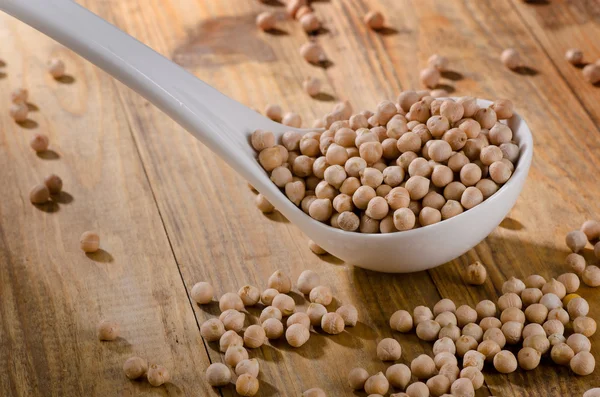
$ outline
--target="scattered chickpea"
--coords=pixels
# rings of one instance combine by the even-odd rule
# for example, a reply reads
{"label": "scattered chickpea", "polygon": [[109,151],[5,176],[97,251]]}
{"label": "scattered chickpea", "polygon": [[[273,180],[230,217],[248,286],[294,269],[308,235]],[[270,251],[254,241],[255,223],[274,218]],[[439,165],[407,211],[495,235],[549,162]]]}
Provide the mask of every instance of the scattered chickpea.
{"label": "scattered chickpea", "polygon": [[321,23],[320,21],[314,13],[309,13],[304,15],[299,18],[299,21],[302,27],[306,32],[311,33],[317,31],[321,28]]}
{"label": "scattered chickpea", "polygon": [[519,68],[523,66],[523,61],[522,63],[521,57],[519,53],[516,49],[512,48],[506,48],[501,54],[500,58],[502,63],[508,68],[514,70]]}
{"label": "scattered chickpea", "polygon": [[569,232],[566,236],[566,243],[569,248],[575,253],[579,252],[584,248],[587,243],[587,237],[583,231],[579,230]]}
{"label": "scattered chickpea", "polygon": [[541,354],[545,354],[550,348],[550,340],[546,337],[545,333],[543,334],[536,334],[528,336],[523,342],[523,347],[530,347],[536,350]]}
{"label": "scattered chickpea", "polygon": [[50,192],[46,185],[42,184],[38,184],[33,187],[30,192],[29,196],[31,204],[43,204],[47,203],[50,198]]}
{"label": "scattered chickpea", "polygon": [[285,294],[279,294],[274,297],[272,302],[272,306],[280,310],[283,316],[289,316],[295,312],[295,302],[293,298]]}
{"label": "scattered chickpea", "polygon": [[271,305],[274,298],[280,292],[273,288],[269,288],[265,290],[264,290],[261,295],[261,302],[266,305],[269,306]]}
{"label": "scattered chickpea", "polygon": [[340,315],[344,321],[345,325],[351,327],[355,326],[358,321],[358,312],[355,306],[349,304],[345,304],[347,305],[343,305],[336,310],[336,313]]}
{"label": "scattered chickpea", "polygon": [[484,380],[483,375],[480,370],[475,367],[465,367],[460,373],[460,378],[465,378],[470,380],[473,386],[474,390],[477,390],[483,386]]}
{"label": "scattered chickpea", "polygon": [[420,80],[423,85],[430,88],[434,88],[438,83],[441,77],[440,72],[436,69],[432,67],[428,67],[420,71]]}
{"label": "scattered chickpea", "polygon": [[600,80],[600,64],[588,64],[583,68],[582,73],[584,77],[585,80],[592,84],[597,84]]}
{"label": "scattered chickpea", "polygon": [[465,353],[463,357],[463,367],[475,367],[481,371],[483,368],[486,356],[482,353],[475,350],[470,350]]}
{"label": "scattered chickpea", "polygon": [[389,382],[386,377],[381,371],[375,375],[369,377],[366,381],[364,385],[364,389],[367,394],[379,394],[384,395],[388,392],[389,388]]}
{"label": "scattered chickpea", "polygon": [[586,337],[590,337],[596,332],[597,326],[595,320],[589,317],[578,317],[573,320],[573,332],[578,333],[585,335]]}
{"label": "scattered chickpea", "polygon": [[432,377],[436,372],[436,368],[434,360],[430,356],[423,354],[417,357],[411,362],[410,367],[412,375],[419,379],[428,379]]}
{"label": "scattered chickpea", "polygon": [[501,347],[493,340],[483,340],[478,346],[476,350],[485,356],[485,361],[491,362],[496,354],[501,351]]}
{"label": "scattered chickpea", "polygon": [[506,374],[514,372],[517,368],[517,360],[513,354],[513,353],[507,350],[502,350],[494,356],[493,363],[496,370],[501,373]]}
{"label": "scattered chickpea", "polygon": [[[253,348],[257,348],[263,345],[265,341],[266,337],[266,333],[264,329],[259,325],[250,325],[244,333],[244,343],[246,347]],[[281,294],[277,296],[282,296]]]}
{"label": "scattered chickpea", "polygon": [[580,50],[575,48],[571,48],[566,51],[565,55],[565,59],[570,63],[574,65],[578,65],[582,63],[583,61],[583,52]]}
{"label": "scattered chickpea", "polygon": [[571,370],[576,374],[581,376],[585,376],[590,374],[594,371],[595,367],[595,361],[594,357],[590,352],[586,351],[581,351],[573,356],[569,363]]}
{"label": "scattered chickpea", "polygon": [[[590,265],[585,268],[582,274],[582,279],[584,283],[588,286],[592,287],[596,287],[600,286],[600,268],[594,265]],[[600,246],[597,243],[596,247]]]}
{"label": "scattered chickpea", "polygon": [[538,367],[540,362],[541,356],[540,352],[530,347],[524,347],[519,351],[517,356],[518,358],[518,363],[521,368],[525,370],[532,370]]}
{"label": "scattered chickpea", "polygon": [[244,325],[245,318],[245,314],[236,310],[232,309],[228,309],[220,314],[219,319],[223,324],[226,330],[232,330],[236,332],[241,331]]}
{"label": "scattered chickpea", "polygon": [[242,311],[244,307],[244,303],[238,294],[229,292],[223,295],[219,300],[219,309],[223,312],[229,309],[233,309],[238,311]]}
{"label": "scattered chickpea", "polygon": [[256,24],[258,28],[264,31],[274,30],[276,26],[276,20],[277,22],[276,15],[272,12],[267,11],[259,14],[256,18]]}
{"label": "scattered chickpea", "polygon": [[421,339],[427,341],[433,341],[437,339],[439,333],[441,328],[440,324],[435,321],[431,320],[425,320],[417,323],[416,332],[417,336]]}
{"label": "scattered chickpea", "polygon": [[127,359],[123,365],[123,370],[127,378],[132,380],[137,379],[147,374],[148,368],[148,364],[146,360],[142,358],[138,357],[131,357]]}
{"label": "scattered chickpea", "polygon": [[572,299],[567,305],[567,308],[569,315],[572,319],[579,317],[584,317],[588,314],[589,310],[589,306],[588,302],[584,299],[580,297]]}
{"label": "scattered chickpea", "polygon": [[506,343],[511,344],[517,344],[521,340],[523,327],[523,323],[519,321],[508,321],[502,325],[501,330],[506,339]]}
{"label": "scattered chickpea", "polygon": [[566,342],[567,344],[573,351],[576,354],[582,351],[591,351],[591,342],[586,336],[582,334],[575,333],[570,335]]}
{"label": "scattered chickpea", "polygon": [[89,253],[93,253],[99,250],[100,239],[98,234],[94,232],[90,231],[86,231],[81,235],[80,240],[80,247],[84,252]]}
{"label": "scattered chickpea", "polygon": [[206,373],[206,378],[209,385],[215,387],[220,387],[227,386],[231,381],[232,376],[231,371],[227,366],[221,363],[213,363],[207,368]]}
{"label": "scattered chickpea", "polygon": [[428,58],[428,65],[431,67],[435,68],[440,71],[445,71],[448,67],[449,61],[447,57],[438,54],[434,54]]}
{"label": "scattered chickpea", "polygon": [[239,362],[249,358],[247,350],[241,345],[235,344],[231,344],[227,349],[225,353],[225,363],[231,367],[235,368]]}
{"label": "scattered chickpea", "polygon": [[28,90],[23,88],[16,88],[11,94],[11,101],[14,103],[26,103],[28,99]]}
{"label": "scattered chickpea", "polygon": [[487,272],[485,267],[478,261],[477,261],[468,266],[465,275],[466,282],[472,285],[480,285],[484,284],[487,277]]}
{"label": "scattered chickpea", "polygon": [[450,381],[446,376],[442,375],[436,375],[427,380],[426,384],[429,389],[430,394],[434,396],[440,396],[449,391],[451,385]]}
{"label": "scattered chickpea", "polygon": [[349,372],[348,377],[348,383],[350,387],[354,390],[362,390],[364,387],[366,382],[369,377],[368,373],[365,369],[361,368],[354,368]]}
{"label": "scattered chickpea", "polygon": [[97,335],[99,340],[104,341],[111,341],[116,340],[119,336],[119,330],[120,328],[118,323],[108,320],[102,320],[97,327]]}
{"label": "scattered chickpea", "polygon": [[219,348],[221,352],[225,353],[229,346],[236,345],[243,346],[243,338],[237,334],[238,333],[232,330],[228,330],[222,335],[219,340]]}
{"label": "scattered chickpea", "polygon": [[382,13],[378,11],[369,11],[364,17],[364,23],[370,28],[374,30],[379,30],[384,28],[385,21]]}
{"label": "scattered chickpea", "polygon": [[554,362],[559,365],[567,365],[571,360],[574,356],[573,350],[565,343],[558,343],[552,347],[551,352],[551,357]]}
{"label": "scattered chickpea", "polygon": [[[434,321],[439,324],[440,327],[444,327],[450,324],[456,325],[457,324],[457,320],[455,314],[451,312],[444,312],[437,315]],[[423,324],[427,322],[422,322],[419,324]]]}
{"label": "scattered chickpea", "polygon": [[209,342],[218,341],[222,336],[225,332],[225,327],[221,320],[216,318],[212,318],[204,322],[200,327],[201,335],[205,340]]}
{"label": "scattered chickpea", "polygon": [[477,341],[472,336],[468,335],[462,335],[456,340],[455,344],[456,348],[456,352],[459,357],[463,357],[468,351],[476,349],[478,345]]}
{"label": "scattered chickpea", "polygon": [[395,361],[400,359],[402,351],[400,344],[395,339],[391,338],[384,338],[378,343],[377,348],[377,357],[382,361]]}
{"label": "scattered chickpea", "polygon": [[537,288],[527,288],[521,292],[521,299],[524,306],[526,307],[533,304],[539,303],[540,299],[542,298],[543,294],[541,290]]}
{"label": "scattered chickpea", "polygon": [[286,294],[290,292],[292,283],[290,278],[280,270],[278,270],[269,277],[268,282],[268,288],[272,288],[276,290],[280,293]]}
{"label": "scattered chickpea", "polygon": [[170,375],[167,369],[163,366],[159,364],[151,364],[147,372],[147,378],[149,383],[154,387],[158,387],[170,381]]}
{"label": "scattered chickpea", "polygon": [[26,121],[27,119],[28,114],[29,110],[28,105],[22,102],[17,102],[19,103],[14,103],[10,105],[9,110],[9,115],[13,118],[15,122],[20,123]]}
{"label": "scattered chickpea", "polygon": [[583,395],[583,397],[600,397],[600,388],[594,388],[587,390]]}
{"label": "scattered chickpea", "polygon": [[418,325],[420,322],[428,320],[433,320],[434,317],[432,311],[428,307],[424,306],[417,306],[413,311],[413,321],[415,325]]}
{"label": "scattered chickpea", "polygon": [[413,320],[411,314],[405,310],[397,310],[391,317],[389,322],[392,329],[401,332],[405,333],[411,331],[413,327]]}
{"label": "scattered chickpea", "polygon": [[408,397],[416,397],[429,396],[429,390],[426,384],[422,382],[415,382],[411,384],[406,388],[406,393]]}
{"label": "scattered chickpea", "polygon": [[66,67],[63,61],[55,58],[49,60],[47,65],[48,69],[48,71],[51,75],[53,78],[58,79],[64,76],[65,75]]}
{"label": "scattered chickpea", "polygon": [[493,328],[501,328],[502,324],[500,320],[495,317],[486,317],[481,320],[479,325],[485,333],[488,329]]}
{"label": "scattered chickpea", "polygon": [[[295,146],[299,143],[301,133],[297,133],[294,131],[289,131],[283,134],[282,141],[284,147],[289,150],[295,150],[299,149]],[[282,120],[283,114],[282,108],[278,105],[270,104],[265,108],[265,115],[270,119],[279,122]],[[293,141],[296,144],[292,144]]]}
{"label": "scattered chickpea", "polygon": [[236,375],[240,376],[244,374],[248,374],[257,379],[259,372],[259,364],[258,360],[254,358],[255,359],[246,359],[241,361],[236,365],[235,370]]}
{"label": "scattered chickpea", "polygon": [[569,315],[565,309],[561,308],[556,308],[549,311],[548,316],[548,320],[558,320],[565,325],[569,322]]}
{"label": "scattered chickpea", "polygon": [[318,95],[321,89],[321,82],[319,79],[312,77],[307,77],[303,82],[303,88],[306,93],[310,96],[314,96]]}
{"label": "scattered chickpea", "polygon": [[254,396],[258,391],[259,387],[259,383],[257,379],[251,375],[246,373],[238,377],[236,384],[236,392],[242,396]]}
{"label": "scattered chickpea", "polygon": [[300,51],[301,56],[308,62],[315,64],[325,61],[326,57],[324,51],[320,45],[316,43],[312,42],[308,42],[301,46]]}
{"label": "scattered chickpea", "polygon": [[336,335],[344,331],[345,326],[343,318],[338,314],[334,312],[330,312],[323,315],[321,319],[321,328],[327,333],[332,335]]}
{"label": "scattered chickpea", "polygon": [[324,315],[327,314],[327,309],[322,304],[316,303],[311,303],[308,307],[306,313],[310,319],[311,325],[316,326],[321,326],[321,322]]}
{"label": "scattered chickpea", "polygon": [[405,389],[410,381],[411,377],[411,372],[408,366],[404,364],[394,364],[387,368],[385,375],[387,379],[391,386],[402,389]]}
{"label": "scattered chickpea", "polygon": [[594,220],[586,220],[582,225],[581,230],[586,236],[588,240],[588,241],[592,242],[598,240],[600,237],[600,221]]}
{"label": "scattered chickpea", "polygon": [[37,133],[32,138],[30,142],[30,146],[35,152],[39,153],[43,152],[47,150],[49,145],[49,140],[47,136],[46,135]]}

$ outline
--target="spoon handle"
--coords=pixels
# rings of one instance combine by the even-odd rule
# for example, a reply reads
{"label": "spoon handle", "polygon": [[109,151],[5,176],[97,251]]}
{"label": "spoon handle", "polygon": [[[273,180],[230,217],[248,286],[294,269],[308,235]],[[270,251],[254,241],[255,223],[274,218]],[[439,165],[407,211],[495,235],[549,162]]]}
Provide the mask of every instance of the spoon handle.
{"label": "spoon handle", "polygon": [[73,50],[122,82],[150,101],[221,156],[222,146],[231,138],[222,133],[228,118],[233,114],[246,115],[251,112],[255,116],[261,117],[250,109],[226,96],[188,72],[181,67],[71,0],[0,0],[0,9],[33,27]]}

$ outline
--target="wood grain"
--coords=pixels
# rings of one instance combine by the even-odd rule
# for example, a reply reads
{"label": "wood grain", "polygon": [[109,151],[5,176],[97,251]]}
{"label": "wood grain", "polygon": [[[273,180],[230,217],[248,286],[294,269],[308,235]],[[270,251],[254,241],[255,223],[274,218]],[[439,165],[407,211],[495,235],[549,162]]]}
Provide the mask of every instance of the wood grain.
{"label": "wood grain", "polygon": [[[8,109],[11,90],[21,86],[29,88],[33,111],[25,128],[14,123],[4,110],[0,119],[0,183],[3,187],[0,211],[0,387],[5,396],[80,396],[189,395],[204,384],[200,369],[209,365],[199,331],[125,116],[119,105],[115,86],[110,77],[34,30],[2,14],[1,30],[5,78],[0,81],[0,108]],[[171,383],[161,389],[152,388],[147,382],[130,382],[121,370],[124,360],[138,354],[151,362],[164,364],[173,374]],[[65,191],[50,204],[34,206],[29,202],[29,189],[50,173],[61,175]],[[100,342],[96,335],[96,325],[104,317],[120,323],[121,337],[115,342]],[[86,230],[96,230],[101,236],[101,251],[87,256],[79,249],[79,235]],[[55,82],[45,70],[45,62],[53,55],[66,61],[69,77]],[[28,143],[35,131],[49,135],[52,151],[38,157]]]}
{"label": "wood grain", "polygon": [[[81,0],[82,4],[177,62],[229,96],[259,110],[272,102],[301,114],[306,126],[333,106],[332,99],[349,99],[356,109],[373,108],[381,99],[393,99],[401,89],[419,87],[418,74],[430,55],[437,52],[450,57],[452,72],[444,74],[443,86],[459,95],[511,98],[534,132],[536,151],[528,183],[511,214],[490,237],[462,257],[434,270],[408,275],[384,275],[345,265],[331,256],[319,258],[306,249],[307,238],[279,214],[265,216],[256,210],[246,183],[223,162],[146,101],[75,56],[14,21],[0,28],[0,37],[11,37],[12,50],[5,57],[10,78],[0,79],[0,85],[37,87],[41,111],[32,116],[57,144],[58,161],[33,159],[24,134],[5,116],[1,117],[0,143],[3,186],[10,187],[0,207],[2,217],[0,265],[10,271],[0,273],[2,362],[15,361],[0,383],[14,395],[48,394],[59,395],[137,393],[221,395],[205,385],[201,374],[210,361],[222,361],[217,345],[200,341],[196,324],[218,314],[217,304],[189,309],[186,293],[199,279],[213,283],[219,296],[249,283],[265,289],[268,275],[281,268],[295,279],[303,269],[315,269],[334,291],[337,305],[350,302],[359,308],[360,325],[335,337],[313,332],[310,341],[300,349],[290,349],[283,341],[272,342],[250,353],[261,360],[261,396],[294,396],[311,387],[321,387],[336,396],[354,396],[345,384],[348,370],[359,365],[374,373],[387,367],[375,358],[376,341],[392,335],[402,343],[405,364],[421,353],[431,353],[431,345],[390,331],[387,322],[394,310],[434,304],[441,296],[474,306],[480,299],[495,299],[507,277],[538,273],[550,279],[566,271],[564,234],[600,212],[596,177],[600,167],[597,88],[581,85],[572,66],[559,64],[568,40],[555,42],[564,31],[587,53],[598,52],[585,35],[597,31],[592,3],[580,0],[535,6],[513,1],[479,0],[444,2],[429,0],[347,0],[315,1],[313,5],[325,28],[315,39],[324,46],[330,62],[327,69],[309,65],[299,57],[298,47],[309,39],[298,24],[285,18],[283,7],[241,1],[115,0]],[[598,384],[599,372],[580,378],[545,361],[539,369],[505,376],[486,370],[486,385],[476,395],[519,396],[578,395]],[[101,316],[119,317],[133,351],[159,357],[175,376],[171,386],[150,391],[123,378],[119,367],[129,352],[107,352],[90,331]],[[66,189],[76,198],[53,214],[33,210],[27,200],[28,186],[47,172],[46,163],[52,163],[52,171],[65,176]],[[76,240],[81,230],[93,227],[100,230],[112,263],[93,263],[65,242]],[[67,58],[75,84],[61,85],[42,77],[41,65],[52,50]],[[503,47],[518,47],[531,68],[525,75],[508,71],[497,61]],[[466,286],[460,275],[465,266],[476,259],[485,263],[490,277],[483,287]],[[253,17],[267,8],[279,12],[278,35],[256,31]],[[386,10],[388,29],[378,33],[364,28],[361,17],[370,9]],[[310,75],[324,79],[324,96],[312,100],[300,89],[303,78]],[[65,324],[57,352],[51,323]],[[37,66],[17,67],[20,58],[36,53]],[[584,286],[580,293],[591,302],[597,300],[598,292]],[[55,376],[65,367],[74,378],[60,383]],[[570,19],[583,14],[592,16],[578,26]],[[302,296],[293,294],[301,310],[307,306]],[[598,336],[593,336],[593,354],[598,357]],[[231,387],[222,390],[222,396],[237,395]],[[592,316],[598,318],[600,311],[592,305]],[[564,9],[581,11],[566,16]],[[31,263],[45,268],[34,272]]]}

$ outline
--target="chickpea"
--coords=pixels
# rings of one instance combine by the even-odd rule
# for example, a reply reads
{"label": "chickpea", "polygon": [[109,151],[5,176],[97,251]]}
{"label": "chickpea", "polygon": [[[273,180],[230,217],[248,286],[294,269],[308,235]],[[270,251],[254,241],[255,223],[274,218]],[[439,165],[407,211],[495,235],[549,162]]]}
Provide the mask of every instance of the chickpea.
{"label": "chickpea", "polygon": [[345,325],[343,318],[338,314],[334,312],[330,312],[323,315],[321,321],[321,328],[327,333],[332,335],[336,335],[344,331]]}
{"label": "chickpea", "polygon": [[556,308],[551,310],[548,314],[548,320],[558,320],[565,325],[569,322],[569,315],[565,309],[561,308]]}
{"label": "chickpea", "polygon": [[314,42],[309,42],[304,44],[300,48],[300,54],[306,61],[310,63],[317,64],[326,60],[326,57],[323,48],[318,44]]}
{"label": "chickpea", "polygon": [[489,316],[491,317],[486,317],[481,320],[479,326],[480,324],[480,326],[484,332],[484,333],[491,328],[496,328],[500,329],[502,325],[501,321],[495,317]]}
{"label": "chickpea", "polygon": [[441,329],[440,324],[432,320],[425,320],[418,323],[416,327],[416,333],[419,338],[426,341],[433,341],[437,339],[440,329]]}
{"label": "chickpea", "polygon": [[595,361],[594,357],[590,352],[586,351],[581,351],[573,356],[569,363],[571,370],[576,374],[581,376],[585,376],[590,374],[594,371],[595,367]]}
{"label": "chickpea", "polygon": [[293,347],[299,347],[306,343],[310,337],[310,333],[309,329],[302,324],[296,323],[288,327],[285,333],[285,337],[289,344]]}
{"label": "chickpea", "polygon": [[456,311],[456,307],[455,303],[451,300],[446,298],[439,300],[434,306],[433,309],[433,314],[437,316],[438,315],[444,312],[450,312],[454,313]]}
{"label": "chickpea", "polygon": [[265,308],[264,308],[261,313],[259,318],[259,322],[262,324],[265,321],[270,318],[274,318],[280,320],[282,320],[283,315],[279,309],[273,306],[269,306]]}
{"label": "chickpea", "polygon": [[586,236],[588,240],[588,241],[592,242],[598,240],[600,237],[600,222],[596,220],[586,220],[582,225],[581,229],[580,229]]}
{"label": "chickpea", "polygon": [[496,354],[501,351],[501,347],[493,340],[483,340],[478,346],[476,350],[485,356],[485,361],[491,362]]}
{"label": "chickpea", "polygon": [[285,294],[279,294],[274,297],[272,302],[272,306],[280,310],[283,316],[289,316],[295,312],[295,302],[293,298]]}
{"label": "chickpea", "polygon": [[389,388],[389,382],[383,373],[381,371],[375,375],[369,377],[366,381],[364,385],[364,389],[367,394],[379,394],[384,395],[388,392]]}
{"label": "chickpea", "polygon": [[[543,305],[538,303],[534,303],[526,308],[525,313],[526,318],[529,322],[534,323],[541,324],[545,322],[548,314],[548,309]],[[515,308],[510,308],[513,309],[520,310]]]}
{"label": "chickpea", "polygon": [[448,200],[452,200],[460,202],[462,196],[466,188],[463,184],[457,181],[453,181],[448,184],[444,189],[443,196]]}
{"label": "chickpea", "polygon": [[455,396],[474,397],[475,393],[473,384],[470,379],[464,378],[459,378],[452,383],[450,390],[452,395]]}
{"label": "chickpea", "polygon": [[441,77],[440,72],[436,69],[432,67],[428,67],[420,71],[420,80],[423,85],[430,88],[434,88],[438,83]]}
{"label": "chickpea", "polygon": [[566,338],[563,335],[559,334],[553,334],[548,337],[547,340],[550,346],[553,346],[560,343],[564,343],[566,342]]}
{"label": "chickpea", "polygon": [[483,335],[483,330],[480,326],[475,323],[469,323],[464,326],[462,330],[462,334],[465,335],[472,336],[478,343],[481,342]]}
{"label": "chickpea", "polygon": [[116,340],[119,336],[120,327],[118,323],[109,320],[103,319],[97,326],[97,336],[100,341],[111,341]]}
{"label": "chickpea", "polygon": [[302,294],[308,295],[312,289],[319,285],[320,276],[315,271],[309,270],[305,270],[299,275],[297,283],[298,289]]}
{"label": "chickpea", "polygon": [[80,240],[80,247],[84,252],[89,253],[93,253],[98,251],[100,242],[99,236],[97,233],[90,231],[86,231],[81,235]]}
{"label": "chickpea", "polygon": [[573,351],[576,354],[582,351],[591,351],[591,342],[586,336],[582,334],[575,333],[570,335],[566,342],[567,344]]}
{"label": "chickpea", "polygon": [[351,327],[355,326],[358,321],[358,312],[355,306],[350,304],[346,304],[339,307],[335,312],[340,315],[344,321],[345,325]]}
{"label": "chickpea", "polygon": [[553,361],[557,364],[562,365],[568,365],[571,360],[575,355],[572,349],[565,343],[558,343],[552,347],[551,352],[551,357]]}
{"label": "chickpea", "polygon": [[321,324],[322,317],[327,313],[327,309],[321,304],[315,303],[311,303],[308,307],[306,313],[310,319],[311,325],[316,326],[320,326]]}
{"label": "chickpea", "polygon": [[407,181],[405,187],[408,191],[410,195],[411,200],[420,200],[428,193],[429,189],[430,180],[424,177],[420,176],[411,176]]}
{"label": "chickpea", "polygon": [[566,237],[566,243],[569,248],[575,253],[579,252],[584,248],[587,243],[587,237],[584,232],[580,230],[576,230],[568,233]]}
{"label": "chickpea", "polygon": [[317,303],[321,304],[325,306],[330,305],[333,299],[333,295],[330,288],[326,286],[321,285],[313,288],[310,292],[309,296],[309,300],[313,303]]}
{"label": "chickpea", "polygon": [[517,356],[519,365],[522,369],[527,370],[532,370],[536,368],[539,364],[541,357],[540,352],[530,347],[524,347],[519,351]]}
{"label": "chickpea", "polygon": [[288,275],[284,274],[281,270],[277,270],[269,277],[268,282],[268,288],[276,289],[279,293],[288,294],[291,290],[291,284],[292,286],[291,280]]}
{"label": "chickpea", "polygon": [[510,307],[516,307],[520,309],[522,308],[522,301],[518,294],[513,292],[507,292],[502,295],[498,300],[498,308],[502,311]]}
{"label": "chickpea", "polygon": [[517,360],[513,354],[513,353],[507,350],[502,350],[494,356],[493,363],[496,370],[501,373],[506,374],[514,372],[517,368]]}
{"label": "chickpea", "polygon": [[248,373],[244,373],[237,378],[236,383],[236,392],[242,396],[255,396],[259,389],[259,383],[257,379]]}
{"label": "chickpea", "polygon": [[[482,319],[486,317],[491,317],[495,316],[496,312],[496,306],[492,301],[488,300],[485,300],[481,301],[477,304],[475,309],[477,313],[478,319]],[[480,262],[478,262],[473,263],[476,264]]]}
{"label": "chickpea", "polygon": [[238,333],[232,330],[228,330],[222,335],[219,340],[219,348],[221,352],[225,353],[228,347],[232,345],[238,345],[243,346],[243,338],[237,334]]}
{"label": "chickpea", "polygon": [[582,73],[585,80],[592,84],[597,84],[600,80],[600,64],[595,63],[597,64],[591,64],[587,65],[582,69]]}
{"label": "chickpea", "polygon": [[400,359],[402,350],[400,345],[395,339],[391,338],[385,338],[378,343],[377,348],[377,357],[382,361],[395,361]]}
{"label": "chickpea", "polygon": [[506,339],[506,343],[511,344],[517,344],[521,339],[523,327],[523,323],[518,321],[508,321],[502,325],[501,330]]}
{"label": "chickpea", "polygon": [[366,382],[369,377],[368,373],[365,369],[361,368],[354,368],[349,372],[348,377],[348,383],[350,387],[354,390],[362,390],[364,387]]}
{"label": "chickpea", "polygon": [[538,303],[543,295],[542,291],[540,289],[536,288],[527,288],[521,292],[521,299],[525,307]]}
{"label": "chickpea", "polygon": [[536,350],[541,354],[545,354],[550,348],[550,340],[546,337],[545,332],[543,335],[539,334],[531,335],[526,338],[523,343],[523,347],[530,347]]}
{"label": "chickpea", "polygon": [[446,393],[450,390],[451,382],[446,376],[442,375],[436,375],[431,378],[427,380],[426,384],[429,389],[430,394],[434,396],[440,396]]}
{"label": "chickpea", "polygon": [[465,279],[469,284],[474,285],[480,285],[484,284],[487,277],[487,272],[485,267],[478,260],[468,266],[465,275]]}
{"label": "chickpea", "polygon": [[444,327],[441,328],[437,338],[440,338],[447,337],[451,339],[455,342],[458,340],[461,335],[461,331],[459,327],[453,324],[449,324]]}
{"label": "chickpea", "polygon": [[588,302],[584,299],[580,297],[572,299],[568,304],[567,309],[570,317],[574,319],[578,317],[584,317],[588,314],[589,310],[589,306]]}
{"label": "chickpea", "polygon": [[[597,326],[596,321],[589,317],[578,317],[573,320],[573,332],[578,333],[585,335],[586,337],[590,337],[596,332]],[[558,320],[553,320],[556,321]]]}
{"label": "chickpea", "polygon": [[418,306],[414,308],[413,314],[414,324],[417,325],[421,322],[424,321],[429,320],[433,320],[434,317],[432,311],[428,307],[424,306]]}
{"label": "chickpea", "polygon": [[552,293],[547,293],[549,294],[544,294],[540,300],[540,303],[547,307],[549,311],[557,308],[561,308],[563,306],[562,302],[558,296]]}
{"label": "chickpea", "polygon": [[433,359],[425,354],[421,354],[412,361],[410,365],[411,372],[416,378],[421,379],[429,379],[434,375],[436,371],[436,367]]}
{"label": "chickpea", "polygon": [[[587,286],[594,287],[600,286],[600,268],[593,265],[591,265],[586,267],[582,274],[582,280]],[[600,246],[600,244],[596,244],[596,248]]]}
{"label": "chickpea", "polygon": [[370,28],[374,30],[379,30],[384,28],[385,20],[384,22],[384,17],[382,13],[378,11],[369,11],[364,17],[364,23]]}
{"label": "chickpea", "polygon": [[389,321],[390,327],[394,330],[405,333],[411,331],[413,327],[413,320],[411,315],[408,311],[404,310],[398,310],[391,316]]}
{"label": "chickpea", "polygon": [[49,143],[49,139],[46,135],[37,133],[33,137],[30,141],[30,146],[36,153],[40,153],[45,151],[48,149]]}
{"label": "chickpea", "polygon": [[228,309],[220,314],[219,319],[224,326],[225,330],[232,330],[238,332],[242,330],[244,324],[245,318],[245,314],[236,310],[232,309]]}
{"label": "chickpea", "polygon": [[478,345],[477,341],[472,336],[468,335],[462,335],[456,340],[455,344],[456,348],[456,352],[459,357],[463,357],[468,351],[476,349]]}
{"label": "chickpea", "polygon": [[552,293],[556,295],[561,299],[565,297],[566,293],[566,289],[564,285],[555,279],[553,277],[550,281],[545,284],[542,288],[542,293],[546,294],[547,293]]}
{"label": "chickpea", "polygon": [[472,308],[467,305],[462,305],[456,309],[455,313],[457,318],[458,326],[462,327],[469,323],[475,322],[477,319],[477,312]]}
{"label": "chickpea", "polygon": [[220,387],[227,386],[231,381],[231,370],[225,365],[221,363],[213,363],[208,367],[206,371],[206,375],[207,383],[211,386],[216,387]]}
{"label": "chickpea", "polygon": [[548,336],[554,334],[564,334],[564,325],[558,320],[549,320],[545,322],[544,321],[543,327],[546,332],[547,337]]}
{"label": "chickpea", "polygon": [[170,381],[170,376],[168,370],[164,366],[157,364],[152,364],[148,369],[147,373],[147,377],[148,381],[152,386],[157,387],[162,385]]}

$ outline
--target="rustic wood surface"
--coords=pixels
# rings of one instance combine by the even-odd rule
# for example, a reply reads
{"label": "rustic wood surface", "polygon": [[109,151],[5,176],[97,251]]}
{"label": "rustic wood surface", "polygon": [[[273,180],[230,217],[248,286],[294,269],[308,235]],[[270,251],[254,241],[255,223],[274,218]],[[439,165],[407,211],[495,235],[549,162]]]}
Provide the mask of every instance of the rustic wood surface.
{"label": "rustic wood surface", "polygon": [[[331,62],[327,69],[309,65],[300,58],[297,48],[308,39],[297,23],[287,19],[279,2],[184,0],[80,0],[82,4],[234,98],[259,110],[273,102],[303,115],[305,125],[331,109],[334,100],[349,99],[356,109],[372,108],[383,98],[393,99],[401,89],[419,87],[418,73],[433,52],[449,56],[452,70],[442,82],[457,95],[512,98],[534,133],[535,155],[528,181],[513,211],[487,239],[465,255],[434,270],[408,275],[384,275],[349,266],[330,256],[318,257],[309,252],[305,235],[279,215],[263,215],[253,207],[253,194],[227,165],[149,103],[63,47],[6,15],[0,15],[0,108],[8,109],[10,90],[25,85],[31,92],[31,121],[17,126],[4,111],[0,113],[0,278],[0,386],[5,396],[141,395],[236,396],[232,387],[217,391],[207,386],[202,373],[209,363],[223,361],[217,345],[201,341],[198,324],[219,313],[216,303],[205,307],[190,304],[189,290],[200,279],[213,283],[218,296],[250,283],[264,289],[268,277],[276,268],[288,272],[294,280],[303,269],[315,269],[335,293],[336,303],[356,304],[360,314],[360,325],[336,337],[313,333],[308,344],[293,350],[283,342],[270,343],[249,353],[261,360],[260,396],[298,396],[309,387],[322,387],[332,396],[354,396],[345,384],[347,371],[358,364],[373,372],[386,369],[374,356],[377,340],[391,335],[402,343],[404,363],[422,353],[431,353],[431,345],[391,331],[386,323],[394,310],[432,304],[444,296],[460,304],[475,305],[480,299],[495,299],[507,277],[538,273],[549,279],[566,271],[564,235],[590,217],[600,217],[597,176],[600,169],[600,87],[585,83],[579,69],[563,61],[566,48],[583,48],[587,62],[600,58],[600,2],[586,0],[525,2],[489,0],[452,1],[416,0],[323,0],[312,3],[325,28],[314,38],[323,45]],[[477,396],[577,396],[600,383],[600,371],[581,378],[544,360],[538,370],[502,375],[486,369],[486,385]],[[124,378],[121,363],[133,353],[165,365],[172,374],[171,383],[160,389]],[[65,192],[55,205],[33,207],[28,200],[29,188],[53,171],[65,180]],[[503,47],[518,47],[530,68],[520,74],[505,69],[497,59]],[[116,342],[98,342],[94,334],[97,321],[108,316],[120,322],[123,336]],[[461,277],[462,268],[478,259],[488,268],[489,280],[481,287],[466,286]],[[266,8],[280,12],[279,34],[266,34],[254,28],[254,17]],[[77,249],[80,232],[91,229],[100,232],[103,251],[86,257]],[[364,28],[361,17],[370,9],[386,10],[388,30],[377,33]],[[53,55],[65,60],[70,77],[57,83],[44,72],[44,62]],[[50,135],[51,154],[37,157],[27,145],[30,138],[37,131]],[[303,77],[311,75],[325,80],[322,96],[313,100],[300,89]],[[591,317],[600,318],[597,291],[583,286],[579,292],[592,303]],[[600,359],[597,334],[592,339],[594,356]],[[300,294],[293,294],[298,304],[306,306]],[[589,246],[585,256],[595,263]]]}

